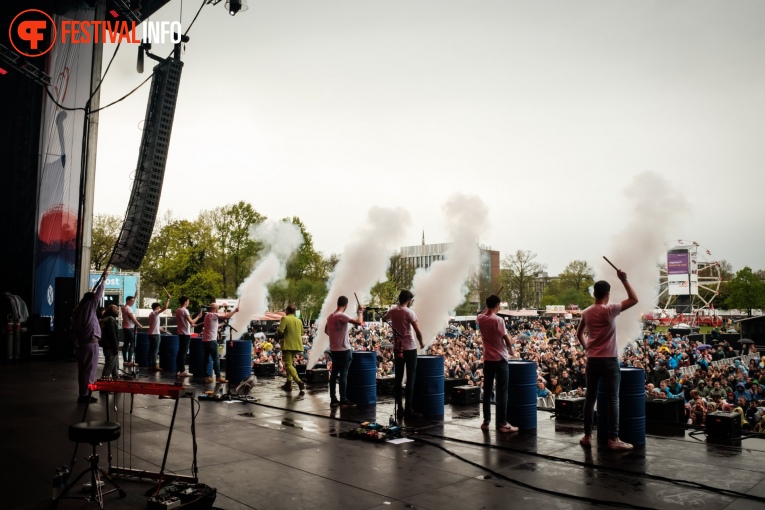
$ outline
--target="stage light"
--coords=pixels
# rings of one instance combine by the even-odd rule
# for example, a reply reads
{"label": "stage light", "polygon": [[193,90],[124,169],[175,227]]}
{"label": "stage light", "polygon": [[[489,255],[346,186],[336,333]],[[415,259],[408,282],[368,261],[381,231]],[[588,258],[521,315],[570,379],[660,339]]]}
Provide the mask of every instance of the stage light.
{"label": "stage light", "polygon": [[3,68],[0,68],[0,75],[5,75],[7,74],[7,70]]}
{"label": "stage light", "polygon": [[248,10],[247,0],[226,0],[225,6],[231,16],[235,16],[238,12],[242,12]]}
{"label": "stage light", "polygon": [[119,17],[119,13],[115,10],[113,9],[109,11],[109,12],[112,17],[117,18]]}

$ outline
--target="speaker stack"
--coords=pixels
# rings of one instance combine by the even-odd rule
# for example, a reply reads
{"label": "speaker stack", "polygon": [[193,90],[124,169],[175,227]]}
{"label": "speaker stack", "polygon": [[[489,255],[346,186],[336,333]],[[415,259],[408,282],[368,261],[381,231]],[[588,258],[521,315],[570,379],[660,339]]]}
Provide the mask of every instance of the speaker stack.
{"label": "speaker stack", "polygon": [[706,417],[706,431],[708,439],[717,440],[724,440],[739,439],[741,436],[741,415],[736,412],[724,412],[719,411],[708,413]]}
{"label": "speaker stack", "polygon": [[555,418],[583,419],[584,415],[585,397],[563,397],[555,399]]}
{"label": "speaker stack", "polygon": [[74,349],[70,331],[70,319],[77,302],[75,294],[75,280],[71,277],[56,277],[54,287],[54,338],[52,351],[54,359],[65,359],[74,356]]}

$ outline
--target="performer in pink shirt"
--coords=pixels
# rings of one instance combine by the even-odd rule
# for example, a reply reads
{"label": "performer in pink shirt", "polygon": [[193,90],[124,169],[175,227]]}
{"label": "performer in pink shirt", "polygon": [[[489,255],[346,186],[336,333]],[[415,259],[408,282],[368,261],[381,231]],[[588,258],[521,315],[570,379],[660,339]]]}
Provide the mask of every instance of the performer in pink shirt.
{"label": "performer in pink shirt", "polygon": [[618,357],[615,318],[623,311],[638,303],[638,298],[629,283],[625,272],[617,269],[617,277],[622,281],[628,297],[620,303],[609,305],[610,291],[610,284],[603,280],[596,282],[594,286],[595,303],[582,312],[582,317],[577,330],[577,339],[586,351],[587,360],[586,371],[585,432],[580,444],[584,447],[590,447],[593,425],[594,411],[599,385],[604,384],[608,401],[608,409],[599,409],[599,412],[608,412],[609,434],[608,448],[614,450],[630,450],[634,447],[618,438],[619,416],[619,391],[621,375]]}
{"label": "performer in pink shirt", "polygon": [[[352,359],[352,351],[349,339],[348,324],[363,325],[363,307],[358,305],[356,319],[345,314],[349,299],[345,296],[340,296],[337,301],[337,309],[326,318],[325,333],[329,336],[332,365],[330,380],[330,387],[331,407],[336,407],[341,405],[345,407],[352,407],[356,404],[348,400],[346,394],[348,372]],[[339,379],[340,399],[336,397],[336,388]]]}
{"label": "performer in pink shirt", "polygon": [[509,379],[509,371],[508,360],[514,355],[510,336],[506,329],[504,320],[496,314],[500,307],[500,297],[491,294],[486,300],[486,309],[477,316],[477,322],[481,335],[483,346],[484,382],[483,409],[484,420],[481,426],[481,430],[488,430],[491,420],[491,399],[496,379],[496,391],[495,395],[496,411],[495,425],[498,432],[517,432],[518,428],[513,426],[506,421]]}
{"label": "performer in pink shirt", "polygon": [[188,377],[194,375],[185,370],[186,364],[191,332],[197,321],[202,315],[202,310],[192,320],[188,310],[189,299],[186,295],[179,298],[179,307],[175,312],[177,331],[179,338],[179,349],[176,362],[177,366],[177,371],[176,375],[179,377]]}

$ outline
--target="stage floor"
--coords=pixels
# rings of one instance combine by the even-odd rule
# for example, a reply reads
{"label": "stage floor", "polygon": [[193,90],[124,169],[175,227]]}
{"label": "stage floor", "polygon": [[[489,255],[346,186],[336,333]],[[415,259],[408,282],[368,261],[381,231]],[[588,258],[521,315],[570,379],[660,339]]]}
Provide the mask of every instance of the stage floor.
{"label": "stage floor", "polygon": [[[393,408],[391,397],[381,397],[376,406],[364,409],[330,409],[327,387],[310,387],[304,395],[279,389],[285,378],[263,377],[251,393],[259,400],[258,404],[202,402],[196,422],[200,482],[218,489],[215,507],[226,509],[432,509],[580,509],[592,507],[592,500],[603,501],[606,508],[618,508],[617,503],[643,508],[674,508],[739,509],[765,508],[765,440],[744,438],[739,445],[708,445],[703,435],[649,435],[644,451],[621,453],[593,449],[589,453],[578,446],[582,422],[554,420],[548,412],[539,412],[537,435],[485,433],[480,430],[479,404],[446,407],[444,421],[418,419],[405,422],[424,440],[394,445],[349,440],[339,437],[360,421],[371,420],[386,424]],[[84,406],[76,404],[76,364],[72,362],[38,362],[0,365],[0,483],[3,508],[48,508],[55,468],[69,463],[74,445],[67,440],[68,425],[81,421]],[[133,452],[130,458],[121,451],[117,464],[156,471],[161,463],[174,401],[136,394],[132,416],[124,410],[120,399],[116,419],[123,424],[124,449]],[[192,446],[190,399],[181,399],[167,464],[169,471],[182,474],[191,473]],[[106,495],[105,509],[146,509],[145,491],[152,485],[149,481],[122,480],[127,496]],[[103,401],[90,406],[89,420],[105,417]],[[89,507],[83,501],[67,500],[58,505],[62,509]],[[142,380],[169,383],[172,379],[142,372]],[[86,468],[82,447],[73,475]],[[105,446],[100,448],[102,467],[106,461]],[[191,385],[199,392],[214,385]],[[434,445],[440,446],[474,464],[457,458]],[[691,486],[673,480],[695,482]],[[473,464],[490,468],[493,474]]]}

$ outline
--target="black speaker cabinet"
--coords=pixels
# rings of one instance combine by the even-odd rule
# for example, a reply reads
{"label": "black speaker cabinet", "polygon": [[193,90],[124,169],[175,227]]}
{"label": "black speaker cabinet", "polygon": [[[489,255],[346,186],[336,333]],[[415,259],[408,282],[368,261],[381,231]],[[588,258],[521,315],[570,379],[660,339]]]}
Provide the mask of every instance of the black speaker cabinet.
{"label": "black speaker cabinet", "polygon": [[647,398],[645,402],[645,410],[646,422],[651,423],[683,423],[684,419],[684,400],[680,398],[675,399]]}
{"label": "black speaker cabinet", "polygon": [[44,316],[32,315],[28,320],[27,324],[27,328],[31,335],[49,335],[51,332],[51,318],[48,316]]}
{"label": "black speaker cabinet", "polygon": [[377,390],[378,394],[394,395],[395,389],[395,376],[391,375],[392,376],[387,376],[381,377],[377,379]]}
{"label": "black speaker cabinet", "polygon": [[480,400],[480,387],[467,385],[463,386],[453,387],[451,404],[462,405],[466,405],[478,403]]}
{"label": "black speaker cabinet", "polygon": [[276,372],[275,363],[271,362],[266,363],[255,363],[253,366],[254,374],[257,376],[275,376]]}
{"label": "black speaker cabinet", "polygon": [[555,401],[555,413],[556,417],[581,419],[584,415],[585,397],[574,397],[568,398],[557,398]]}
{"label": "black speaker cabinet", "polygon": [[444,391],[445,403],[449,403],[453,395],[453,391],[457,386],[461,386],[466,384],[466,379],[448,378],[444,378]]}
{"label": "black speaker cabinet", "polygon": [[73,356],[74,350],[72,339],[69,330],[70,321],[73,310],[77,303],[77,299],[75,293],[75,280],[71,277],[56,277],[54,287],[54,337],[53,354],[56,359],[64,359]]}
{"label": "black speaker cabinet", "polygon": [[314,369],[306,371],[305,381],[308,383],[327,383],[329,380],[330,374],[329,370],[325,369]]}
{"label": "black speaker cabinet", "polygon": [[718,412],[708,413],[706,417],[706,430],[708,438],[713,439],[736,439],[741,437],[741,416],[735,412]]}

